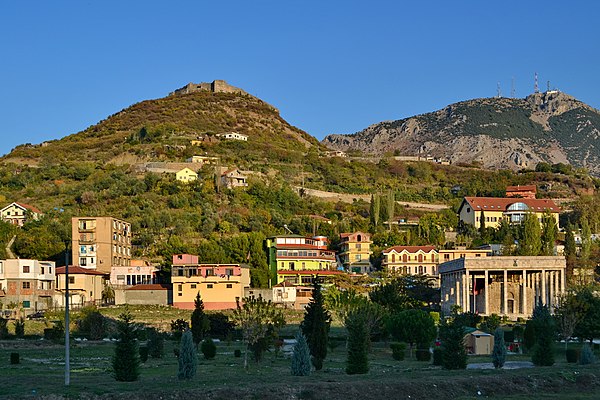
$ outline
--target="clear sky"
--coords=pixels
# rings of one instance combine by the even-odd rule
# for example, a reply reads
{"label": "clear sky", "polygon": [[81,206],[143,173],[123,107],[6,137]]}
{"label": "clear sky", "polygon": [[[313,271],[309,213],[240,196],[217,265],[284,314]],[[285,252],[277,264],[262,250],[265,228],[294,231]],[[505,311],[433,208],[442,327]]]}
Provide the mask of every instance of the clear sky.
{"label": "clear sky", "polygon": [[139,101],[161,97],[189,82],[200,82],[224,79],[279,108],[284,119],[320,139],[331,133],[354,133],[374,123],[434,111],[456,101],[495,96],[498,81],[504,96],[510,95],[513,76],[517,98],[532,93],[534,72],[538,72],[541,91],[548,84],[600,109],[600,30],[598,26],[600,2],[596,1],[379,1],[287,0],[195,1],[111,0],[41,1],[4,1],[0,3],[0,136],[0,154],[5,154],[18,144],[55,139],[77,132]]}

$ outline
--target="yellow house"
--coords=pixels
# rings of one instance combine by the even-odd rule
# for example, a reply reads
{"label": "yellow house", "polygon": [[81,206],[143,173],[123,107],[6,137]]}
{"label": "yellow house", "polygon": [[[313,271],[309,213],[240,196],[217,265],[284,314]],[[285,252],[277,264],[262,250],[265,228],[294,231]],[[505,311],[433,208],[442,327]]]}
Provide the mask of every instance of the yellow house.
{"label": "yellow house", "polygon": [[219,310],[236,308],[237,301],[241,300],[244,295],[244,290],[250,286],[250,275],[248,267],[237,264],[222,264],[174,263],[172,267],[173,306],[182,309],[193,309],[196,296],[199,292],[206,310]]}
{"label": "yellow house", "polygon": [[383,251],[383,260],[382,265],[385,271],[389,274],[402,274],[415,275],[420,274],[437,276],[438,254],[436,250],[433,246],[394,246]]}
{"label": "yellow house", "polygon": [[30,220],[37,220],[43,213],[37,208],[23,203],[13,202],[0,210],[0,218],[4,221],[15,225],[22,226],[26,222]]}
{"label": "yellow house", "polygon": [[186,167],[176,173],[176,179],[181,182],[187,183],[189,182],[196,181],[198,178],[198,174],[192,170]]}
{"label": "yellow house", "polygon": [[555,219],[558,227],[560,208],[550,199],[512,198],[470,197],[465,197],[458,211],[459,216],[459,220],[466,224],[469,224],[479,228],[482,220],[487,228],[491,227],[497,228],[503,220],[512,224],[522,222],[528,213],[534,213],[541,223],[544,212],[548,211]]}
{"label": "yellow house", "polygon": [[370,257],[372,253],[371,246],[372,245],[370,233],[358,232],[352,233],[341,233],[340,236],[341,241],[339,257],[346,271],[357,273],[368,273],[371,269]]}
{"label": "yellow house", "polygon": [[[69,266],[69,291],[70,305],[77,306],[83,306],[93,304],[102,304],[102,292],[109,279],[110,274],[90,269],[83,268],[78,266]],[[65,306],[64,294],[66,286],[66,270],[64,266],[56,269],[56,289],[59,293],[55,298],[55,303],[61,307]]]}

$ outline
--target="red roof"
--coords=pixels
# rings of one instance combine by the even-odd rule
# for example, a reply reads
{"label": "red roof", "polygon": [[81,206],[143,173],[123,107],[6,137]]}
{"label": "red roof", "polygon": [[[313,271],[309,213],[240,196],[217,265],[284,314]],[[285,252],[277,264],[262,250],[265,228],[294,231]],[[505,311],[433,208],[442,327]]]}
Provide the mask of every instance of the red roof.
{"label": "red roof", "polygon": [[135,285],[131,287],[126,289],[127,290],[170,290],[172,289],[172,285],[168,284],[138,284],[140,285]]}
{"label": "red roof", "polygon": [[516,198],[504,198],[482,197],[465,197],[465,201],[476,211],[506,211],[509,206],[516,203],[523,203],[532,211],[537,211],[542,212],[546,210],[554,212],[560,212],[560,207],[555,204],[553,200],[549,199],[538,199]]}
{"label": "red roof", "polygon": [[515,186],[507,186],[506,191],[507,192],[516,192],[527,191],[536,192],[537,190],[537,186],[535,185],[519,185]]}
{"label": "red roof", "polygon": [[[106,273],[98,271],[94,269],[91,269],[83,268],[79,266],[69,266],[69,274],[75,274],[96,275],[111,275],[108,273]],[[55,271],[57,275],[65,274],[66,273],[64,265],[63,267],[58,267]]]}
{"label": "red roof", "polygon": [[403,251],[406,251],[410,253],[415,253],[419,251],[424,251],[422,252],[428,253],[437,249],[433,246],[393,246],[383,251],[383,253],[388,253],[394,251],[398,252],[399,253]]}

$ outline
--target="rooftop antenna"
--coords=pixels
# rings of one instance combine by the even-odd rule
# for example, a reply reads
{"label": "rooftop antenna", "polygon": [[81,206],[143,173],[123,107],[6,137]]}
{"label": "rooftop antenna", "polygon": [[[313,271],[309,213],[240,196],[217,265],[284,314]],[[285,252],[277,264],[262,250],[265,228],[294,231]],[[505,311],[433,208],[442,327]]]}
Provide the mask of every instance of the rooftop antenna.
{"label": "rooftop antenna", "polygon": [[550,90],[550,82],[548,79],[547,84],[547,92],[551,91]]}
{"label": "rooftop antenna", "polygon": [[511,82],[511,98],[515,98],[515,79],[513,75]]}
{"label": "rooftop antenna", "polygon": [[501,91],[500,82],[497,82],[497,98],[503,97],[502,96]]}
{"label": "rooftop antenna", "polygon": [[538,80],[538,76],[537,72],[535,72],[534,79],[534,93],[539,93]]}

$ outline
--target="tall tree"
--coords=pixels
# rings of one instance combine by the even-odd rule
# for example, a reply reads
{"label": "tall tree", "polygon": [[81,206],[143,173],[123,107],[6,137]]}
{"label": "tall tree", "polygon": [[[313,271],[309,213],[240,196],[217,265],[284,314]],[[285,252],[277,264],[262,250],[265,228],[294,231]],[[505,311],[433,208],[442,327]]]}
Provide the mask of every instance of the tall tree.
{"label": "tall tree", "polygon": [[380,199],[379,195],[375,194],[371,194],[370,213],[370,220],[371,224],[374,228],[378,226],[379,225],[380,217]]}
{"label": "tall tree", "polygon": [[134,316],[127,310],[119,315],[119,319],[117,323],[118,338],[112,363],[115,379],[118,381],[134,381],[138,379],[140,362],[139,355],[139,350],[136,331],[132,321]]}
{"label": "tall tree", "polygon": [[387,210],[388,226],[391,231],[392,226],[392,222],[394,218],[395,214],[395,193],[391,190],[390,190],[387,195],[386,204]]}
{"label": "tall tree", "polygon": [[572,225],[568,221],[565,225],[565,238],[564,253],[566,260],[566,274],[568,279],[573,279],[573,271],[575,263],[576,257],[576,243],[574,238],[573,229]]}
{"label": "tall tree", "polygon": [[592,243],[591,232],[587,217],[583,217],[581,221],[581,251],[580,256],[584,263],[588,261],[590,256]]}
{"label": "tall tree", "polygon": [[540,224],[534,212],[526,214],[523,224],[523,234],[519,246],[519,254],[526,256],[536,256],[540,254],[542,245],[541,238],[541,231]]}
{"label": "tall tree", "polygon": [[197,367],[197,358],[196,347],[193,341],[193,333],[187,330],[183,333],[180,345],[178,360],[178,378],[181,380],[190,380],[195,376]]}
{"label": "tall tree", "polygon": [[504,330],[498,326],[494,332],[494,345],[492,355],[493,364],[495,368],[501,368],[505,365],[506,353],[507,353],[504,338]]}
{"label": "tall tree", "polygon": [[206,332],[208,332],[210,328],[210,322],[207,315],[204,312],[204,306],[203,301],[201,298],[199,290],[194,301],[194,310],[191,316],[191,331],[194,343],[197,347],[202,340]]}
{"label": "tall tree", "polygon": [[465,329],[461,322],[454,312],[454,317],[445,318],[441,320],[439,331],[439,337],[441,342],[442,360],[442,367],[449,370],[466,369],[467,361],[467,354],[464,342]]}
{"label": "tall tree", "polygon": [[411,358],[413,351],[413,345],[417,344],[419,348],[429,348],[429,346],[437,334],[435,323],[429,313],[418,309],[411,309],[392,315],[389,319],[387,325],[389,331],[395,340],[405,342],[410,345]]}
{"label": "tall tree", "polygon": [[316,370],[322,369],[323,361],[327,354],[327,345],[331,319],[329,312],[325,308],[323,293],[322,292],[318,275],[314,280],[314,287],[312,293],[312,298],[306,309],[303,322],[301,324],[301,329],[307,340],[311,355],[313,364]]}
{"label": "tall tree", "polygon": [[363,314],[357,312],[351,312],[345,320],[345,325],[348,332],[347,341],[347,355],[346,374],[363,374],[367,373],[369,368],[368,363],[368,349],[369,345],[368,338],[368,333]]}
{"label": "tall tree", "polygon": [[557,237],[558,231],[555,218],[546,210],[542,219],[542,255],[550,256],[554,255],[554,248]]}
{"label": "tall tree", "polygon": [[554,363],[554,346],[555,324],[553,319],[547,306],[543,305],[544,306],[537,306],[534,310],[531,321],[533,326],[536,337],[532,355],[532,362],[537,366],[552,366]]}
{"label": "tall tree", "polygon": [[310,375],[311,369],[310,351],[305,337],[304,336],[301,331],[298,331],[295,337],[296,343],[294,346],[291,363],[291,367],[292,375],[297,376],[306,376]]}

